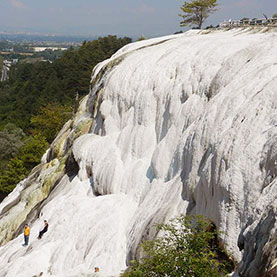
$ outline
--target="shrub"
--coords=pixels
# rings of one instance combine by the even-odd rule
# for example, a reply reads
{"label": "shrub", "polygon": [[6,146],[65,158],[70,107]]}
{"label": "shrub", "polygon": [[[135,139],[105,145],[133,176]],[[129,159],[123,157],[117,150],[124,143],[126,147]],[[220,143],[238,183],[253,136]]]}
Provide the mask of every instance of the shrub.
{"label": "shrub", "polygon": [[178,276],[200,277],[209,276],[211,277],[224,276],[232,269],[229,261],[223,261],[218,258],[218,250],[215,243],[218,234],[211,221],[201,216],[186,216],[182,215],[172,220],[167,224],[161,224],[156,227],[163,235],[153,240],[141,243],[146,256],[139,261],[131,261],[132,265],[123,273],[122,277],[140,277],[169,276],[173,277]]}

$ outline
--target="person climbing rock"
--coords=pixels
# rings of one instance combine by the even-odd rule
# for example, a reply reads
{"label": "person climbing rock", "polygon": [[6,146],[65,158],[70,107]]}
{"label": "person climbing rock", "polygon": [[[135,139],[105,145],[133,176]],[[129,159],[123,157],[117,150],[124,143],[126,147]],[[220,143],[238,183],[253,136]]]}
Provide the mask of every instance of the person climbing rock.
{"label": "person climbing rock", "polygon": [[29,242],[30,230],[30,226],[29,228],[28,224],[25,224],[24,229],[24,242],[23,246],[27,246]]}
{"label": "person climbing rock", "polygon": [[47,220],[44,220],[44,228],[39,232],[38,239],[41,239],[44,233],[46,233],[48,230],[48,224]]}
{"label": "person climbing rock", "polygon": [[95,277],[100,277],[100,271],[99,267],[95,267],[94,270],[94,272],[92,276]]}

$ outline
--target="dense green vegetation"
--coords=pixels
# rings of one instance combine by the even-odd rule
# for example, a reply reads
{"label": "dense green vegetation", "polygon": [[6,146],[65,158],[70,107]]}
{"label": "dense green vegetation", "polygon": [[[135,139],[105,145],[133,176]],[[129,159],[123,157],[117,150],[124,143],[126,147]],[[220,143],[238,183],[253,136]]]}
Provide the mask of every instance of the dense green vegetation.
{"label": "dense green vegetation", "polygon": [[45,62],[41,62],[34,64],[19,64],[11,69],[9,76],[9,81],[1,85],[0,90],[0,129],[4,127],[7,123],[12,123],[26,131],[29,127],[30,118],[32,114],[36,114],[39,110],[41,106],[51,102],[55,102],[64,105],[72,105],[74,101],[76,93],[85,94],[88,92],[91,72],[94,66],[101,61],[109,57],[116,51],[124,45],[130,42],[129,38],[117,39],[114,35],[109,37],[101,38],[92,42],[84,42],[80,49],[76,50],[72,48],[65,52],[63,56],[52,63]]}
{"label": "dense green vegetation", "polygon": [[29,136],[22,147],[20,148],[18,153],[15,158],[10,159],[8,163],[6,168],[1,172],[0,181],[0,187],[2,193],[8,193],[13,190],[16,184],[26,176],[33,167],[37,165],[40,161],[41,157],[47,148],[48,144],[45,138],[40,134],[33,136]]}
{"label": "dense green vegetation", "polygon": [[76,94],[83,95],[88,93],[92,68],[98,63],[108,58],[123,46],[132,40],[128,38],[118,38],[115,36],[109,36],[90,42],[84,42],[82,46],[78,49],[69,48],[61,57],[52,63],[48,62],[38,62],[34,64],[25,63],[12,66],[9,75],[9,80],[0,84],[0,143],[2,148],[0,164],[0,195],[11,191],[19,180],[26,176],[32,167],[38,163],[42,154],[55,137],[57,133],[63,125],[72,115],[72,108],[75,104],[75,100]]}
{"label": "dense green vegetation", "polygon": [[61,57],[64,52],[63,50],[55,50],[53,51],[48,49],[46,50],[45,51],[34,54],[33,58],[40,58],[45,60],[54,61],[59,58]]}
{"label": "dense green vegetation", "polygon": [[169,224],[160,224],[157,229],[164,235],[151,241],[146,241],[141,244],[145,254],[144,258],[139,261],[133,261],[131,266],[121,275],[124,277],[144,277],[165,276],[178,277],[182,276],[199,277],[207,277],[205,276],[216,277],[225,276],[228,272],[232,271],[232,264],[223,250],[218,247],[218,234],[214,225],[207,219],[201,216],[186,216],[182,215],[172,220]]}

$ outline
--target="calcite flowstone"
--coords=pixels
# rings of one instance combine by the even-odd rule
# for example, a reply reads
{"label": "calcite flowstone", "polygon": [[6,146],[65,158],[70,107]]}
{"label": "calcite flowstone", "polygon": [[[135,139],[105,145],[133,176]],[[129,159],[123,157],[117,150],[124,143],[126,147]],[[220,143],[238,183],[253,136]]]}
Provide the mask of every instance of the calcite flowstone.
{"label": "calcite flowstone", "polygon": [[[226,31],[190,31],[180,35],[175,35],[143,41],[128,45],[117,52],[112,58],[101,63],[94,69],[89,96],[84,99],[76,116],[62,131],[43,160],[42,169],[37,169],[35,177],[25,180],[0,206],[0,232],[3,236],[13,231],[14,238],[0,248],[0,276],[38,276],[42,271],[44,276],[90,276],[96,266],[103,276],[118,276],[126,267],[129,261],[139,256],[138,247],[140,240],[155,237],[155,223],[164,222],[179,214],[202,214],[210,218],[222,233],[221,240],[227,251],[236,263],[236,274],[253,277],[260,276],[277,265],[276,241],[277,185],[277,34],[273,29],[251,28]],[[28,208],[29,198],[25,190],[42,189],[46,169],[49,176],[54,173],[58,176],[47,197],[31,209],[27,216],[23,211]],[[20,245],[23,238],[20,233],[26,220],[31,223],[30,247],[24,248]],[[49,229],[41,241],[35,240],[44,218],[49,221]],[[51,165],[52,159],[56,159],[58,164]],[[18,219],[17,230],[13,229]],[[15,217],[20,211],[20,218]]]}

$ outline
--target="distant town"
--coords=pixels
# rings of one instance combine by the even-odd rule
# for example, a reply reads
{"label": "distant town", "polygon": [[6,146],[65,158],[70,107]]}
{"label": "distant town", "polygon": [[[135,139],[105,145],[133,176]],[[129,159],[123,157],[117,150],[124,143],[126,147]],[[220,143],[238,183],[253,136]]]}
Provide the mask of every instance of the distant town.
{"label": "distant town", "polygon": [[[75,48],[79,48],[85,39],[84,37],[71,37],[49,36],[33,34],[29,34],[0,32],[0,81],[2,82],[8,80],[8,73],[12,65],[19,63],[33,63],[42,61],[43,62],[52,62],[63,54],[61,53],[71,47]],[[91,40],[94,38],[90,38]]]}
{"label": "distant town", "polygon": [[[68,45],[52,46],[35,46],[31,43],[16,43],[9,41],[0,41],[0,68],[2,68],[1,73],[1,79],[0,77],[1,82],[8,80],[8,73],[12,65],[19,63],[17,62],[26,63],[33,63],[41,61],[48,62],[52,62],[61,55],[63,51],[67,50],[69,47]],[[78,47],[80,45],[75,43],[74,47]]]}

